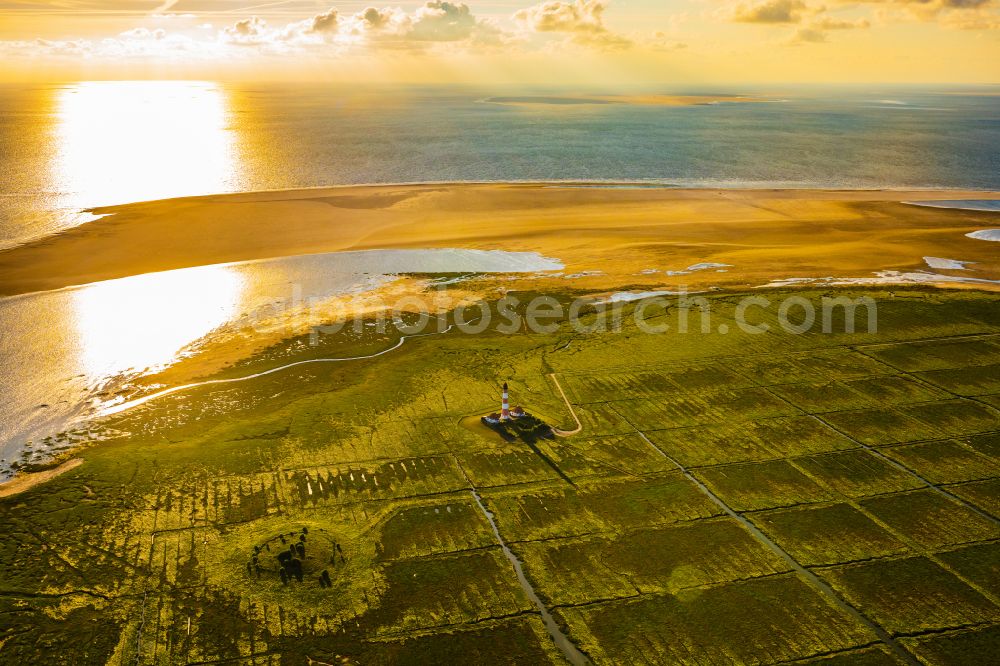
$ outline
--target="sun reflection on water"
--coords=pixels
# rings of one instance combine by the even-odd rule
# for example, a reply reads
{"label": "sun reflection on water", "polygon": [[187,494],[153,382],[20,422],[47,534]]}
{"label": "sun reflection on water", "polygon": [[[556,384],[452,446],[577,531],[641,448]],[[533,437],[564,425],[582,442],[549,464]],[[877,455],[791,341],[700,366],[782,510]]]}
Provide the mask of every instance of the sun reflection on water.
{"label": "sun reflection on water", "polygon": [[73,316],[78,347],[79,368],[91,378],[106,377],[164,367],[172,362],[185,347],[229,321],[238,312],[244,288],[245,276],[228,266],[206,266],[144,275],[97,283],[73,292]]}
{"label": "sun reflection on water", "polygon": [[229,107],[227,93],[214,83],[179,81],[101,81],[74,84],[59,90],[56,107],[57,125],[55,132],[56,156],[52,163],[53,179],[64,207],[69,209],[170,197],[231,191],[235,188],[236,156],[234,132],[229,129]]}

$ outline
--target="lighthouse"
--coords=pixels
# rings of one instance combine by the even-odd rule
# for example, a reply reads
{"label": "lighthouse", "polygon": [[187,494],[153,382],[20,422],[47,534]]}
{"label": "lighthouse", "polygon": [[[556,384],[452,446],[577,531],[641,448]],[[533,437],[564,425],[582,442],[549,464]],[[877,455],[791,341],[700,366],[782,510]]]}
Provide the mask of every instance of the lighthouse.
{"label": "lighthouse", "polygon": [[[501,409],[499,413],[495,412],[481,417],[481,421],[485,424],[491,426],[497,426],[502,423],[514,421],[529,416],[522,407],[516,406],[510,410],[508,390],[508,384],[505,382],[502,386],[502,398]],[[501,429],[506,431],[506,425]]]}

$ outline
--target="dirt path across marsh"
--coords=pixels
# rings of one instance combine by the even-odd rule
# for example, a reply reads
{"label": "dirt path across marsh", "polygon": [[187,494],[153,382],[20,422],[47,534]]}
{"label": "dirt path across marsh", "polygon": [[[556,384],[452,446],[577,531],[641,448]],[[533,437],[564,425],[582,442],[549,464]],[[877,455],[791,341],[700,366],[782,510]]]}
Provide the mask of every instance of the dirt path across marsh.
{"label": "dirt path across marsh", "polygon": [[552,428],[555,435],[562,437],[567,437],[577,434],[582,431],[582,425],[571,404],[564,392],[554,373],[551,373],[547,376],[552,380],[563,399],[571,415],[575,421],[577,426],[574,430],[566,431],[556,428]]}

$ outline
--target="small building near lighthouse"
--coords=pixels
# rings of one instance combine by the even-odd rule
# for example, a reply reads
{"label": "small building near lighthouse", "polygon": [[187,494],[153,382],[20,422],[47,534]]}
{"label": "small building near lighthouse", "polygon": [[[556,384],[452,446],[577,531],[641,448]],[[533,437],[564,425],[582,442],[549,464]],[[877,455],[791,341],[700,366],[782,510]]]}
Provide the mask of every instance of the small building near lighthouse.
{"label": "small building near lighthouse", "polygon": [[540,439],[550,439],[554,437],[553,429],[536,416],[527,412],[520,406],[511,407],[509,397],[509,386],[506,382],[502,384],[502,394],[500,410],[480,417],[480,422],[499,436],[504,442],[511,443],[519,440],[531,446]]}
{"label": "small building near lighthouse", "polygon": [[511,409],[509,405],[509,389],[508,385],[505,381],[502,387],[501,409],[499,413],[492,413],[487,416],[482,417],[482,421],[487,424],[492,425],[519,419],[527,415],[522,407],[518,406]]}

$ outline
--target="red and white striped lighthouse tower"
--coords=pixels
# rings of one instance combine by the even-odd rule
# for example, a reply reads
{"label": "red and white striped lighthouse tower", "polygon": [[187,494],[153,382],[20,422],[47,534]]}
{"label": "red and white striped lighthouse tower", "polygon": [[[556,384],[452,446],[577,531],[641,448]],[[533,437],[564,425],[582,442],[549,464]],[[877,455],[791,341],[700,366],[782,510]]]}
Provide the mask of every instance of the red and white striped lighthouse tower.
{"label": "red and white striped lighthouse tower", "polygon": [[511,416],[510,416],[508,396],[508,385],[506,382],[503,384],[502,399],[501,420],[503,421],[510,420]]}

